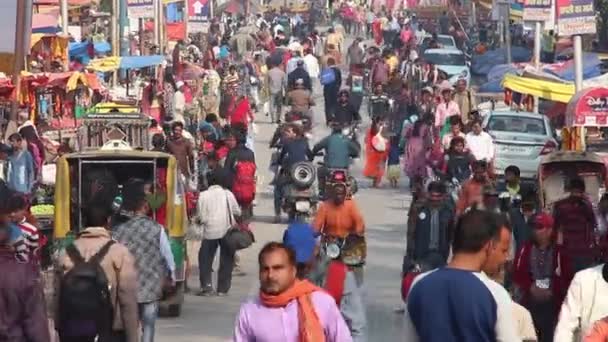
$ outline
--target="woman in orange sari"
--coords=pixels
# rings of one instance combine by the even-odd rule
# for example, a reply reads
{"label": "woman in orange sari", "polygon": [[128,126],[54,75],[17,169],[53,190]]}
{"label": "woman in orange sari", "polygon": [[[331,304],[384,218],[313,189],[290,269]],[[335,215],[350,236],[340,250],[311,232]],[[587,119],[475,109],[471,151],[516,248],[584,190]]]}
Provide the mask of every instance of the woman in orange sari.
{"label": "woman in orange sari", "polygon": [[365,167],[363,171],[364,176],[372,179],[373,181],[372,187],[378,187],[384,174],[387,160],[389,147],[387,139],[381,136],[383,125],[379,118],[374,118],[371,126],[365,138],[366,153],[365,154]]}

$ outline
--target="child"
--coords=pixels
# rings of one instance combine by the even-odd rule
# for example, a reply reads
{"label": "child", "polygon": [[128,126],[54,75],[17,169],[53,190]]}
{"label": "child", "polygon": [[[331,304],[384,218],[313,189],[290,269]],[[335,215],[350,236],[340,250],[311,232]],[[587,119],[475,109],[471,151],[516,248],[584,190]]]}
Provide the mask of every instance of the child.
{"label": "child", "polygon": [[446,173],[449,180],[456,179],[461,184],[471,177],[471,166],[472,157],[470,153],[464,150],[465,144],[464,138],[460,136],[456,136],[451,140],[449,149],[446,155],[447,160],[446,167]]}
{"label": "child", "polygon": [[390,147],[388,157],[388,166],[387,177],[390,183],[393,188],[397,188],[399,182],[401,170],[400,165],[400,158],[401,150],[399,147],[400,138],[399,135],[391,136],[390,143]]}
{"label": "child", "polygon": [[24,195],[16,194],[11,197],[9,205],[11,212],[11,220],[15,227],[16,227],[20,230],[25,248],[21,247],[21,242],[19,242],[19,250],[17,250],[19,254],[20,260],[33,261],[36,263],[39,261],[38,252],[42,241],[37,227],[31,222],[34,220],[29,214],[29,202]]}

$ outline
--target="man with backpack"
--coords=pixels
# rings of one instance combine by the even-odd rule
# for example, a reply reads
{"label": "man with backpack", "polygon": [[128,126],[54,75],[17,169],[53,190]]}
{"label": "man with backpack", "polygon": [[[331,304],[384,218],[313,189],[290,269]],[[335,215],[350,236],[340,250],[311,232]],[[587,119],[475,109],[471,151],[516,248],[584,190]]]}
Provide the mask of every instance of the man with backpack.
{"label": "man with backpack", "polygon": [[109,205],[97,203],[88,206],[84,216],[87,228],[80,232],[74,242],[58,258],[55,278],[60,279],[55,290],[57,305],[56,320],[55,324],[62,342],[94,342],[97,336],[100,342],[138,342],[138,311],[136,298],[137,276],[133,256],[125,246],[113,240],[108,230],[111,213]]}
{"label": "man with backpack", "polygon": [[323,90],[325,105],[325,111],[326,123],[329,127],[329,123],[333,117],[338,101],[338,95],[342,82],[342,78],[340,70],[335,64],[335,59],[331,57],[327,59],[327,67],[323,68],[320,75],[320,82],[323,86]]}
{"label": "man with backpack", "polygon": [[125,244],[134,257],[138,273],[137,290],[137,301],[139,308],[139,314],[143,332],[142,342],[150,342],[154,341],[155,322],[158,314],[159,302],[162,296],[163,283],[170,275],[172,286],[175,281],[175,263],[164,227],[149,216],[151,209],[147,199],[150,194],[149,184],[140,179],[130,179],[123,186],[123,192],[122,215],[126,217],[127,221],[113,228],[115,240]]}
{"label": "man with backpack", "polygon": [[243,219],[246,221],[250,219],[252,215],[252,206],[256,191],[256,168],[254,152],[249,149],[246,145],[247,128],[242,125],[235,125],[233,127],[233,132],[236,139],[237,145],[229,151],[224,165],[225,169],[230,175],[229,183],[233,193],[243,212]]}

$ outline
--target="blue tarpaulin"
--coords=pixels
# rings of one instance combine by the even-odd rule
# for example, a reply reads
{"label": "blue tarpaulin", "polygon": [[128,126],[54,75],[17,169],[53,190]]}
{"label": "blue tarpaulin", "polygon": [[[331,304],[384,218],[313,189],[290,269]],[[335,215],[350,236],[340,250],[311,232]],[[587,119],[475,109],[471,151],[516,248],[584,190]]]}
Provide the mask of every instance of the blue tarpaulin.
{"label": "blue tarpaulin", "polygon": [[[591,53],[583,53],[583,79],[593,78],[601,75],[600,66],[601,62],[599,59],[597,54]],[[574,60],[572,59],[559,66],[554,65],[551,67],[545,67],[543,71],[554,75],[564,80],[569,81],[574,81]]]}
{"label": "blue tarpaulin", "polygon": [[[506,64],[506,48],[498,48],[500,49],[491,50],[481,55],[473,55],[471,63],[471,73],[478,75],[487,75],[492,68],[498,64]],[[523,47],[513,46],[511,50],[512,63],[519,63],[531,61],[532,54],[532,50]]]}
{"label": "blue tarpaulin", "polygon": [[120,64],[120,69],[135,69],[147,67],[160,65],[164,58],[162,55],[154,55],[150,56],[125,56],[121,57]]}
{"label": "blue tarpaulin", "polygon": [[[85,42],[72,42],[74,43],[69,43],[68,48],[68,54],[70,59],[77,57],[81,59],[82,63],[86,65],[90,59],[88,54],[87,47],[89,43]],[[111,51],[111,45],[107,42],[100,42],[98,43],[94,43],[94,49],[96,55],[101,54],[105,54]]]}

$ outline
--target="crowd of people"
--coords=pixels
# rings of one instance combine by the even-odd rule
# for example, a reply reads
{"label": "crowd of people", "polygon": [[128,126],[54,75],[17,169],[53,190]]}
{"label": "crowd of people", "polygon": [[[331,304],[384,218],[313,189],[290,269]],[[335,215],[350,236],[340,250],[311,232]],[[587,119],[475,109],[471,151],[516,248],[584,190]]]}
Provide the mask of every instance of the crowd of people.
{"label": "crowd of people", "polygon": [[[473,88],[464,76],[451,84],[446,73],[422,57],[424,48],[439,48],[438,34],[451,34],[460,49],[465,46],[463,28],[443,12],[436,25],[424,26],[413,13],[377,11],[345,2],[334,2],[333,20],[343,22],[320,33],[300,16],[272,11],[249,18],[212,22],[205,50],[190,41],[178,43],[171,55],[172,70],[162,80],[150,79],[142,94],[142,110],[153,119],[149,131],[152,150],[174,155],[182,181],[190,194],[191,239],[201,241],[198,257],[200,296],[227,296],[240,263],[238,250],[251,245],[259,168],[254,152],[256,123],[265,120],[278,125],[269,146],[278,150],[272,162],[275,222],[280,224],[286,187],[292,166],[324,154],[324,168],[319,170],[320,202],[309,221],[291,216],[281,242],[268,242],[258,254],[260,292],[241,306],[234,328],[234,341],[366,341],[369,334],[364,299],[365,221],[348,177],[352,158],[365,157],[363,175],[378,189],[386,178],[395,189],[406,174],[413,199],[407,218],[407,245],[402,263],[402,299],[407,341],[573,341],[576,335],[590,342],[608,339],[608,272],[602,263],[608,207],[608,195],[594,208],[586,194],[584,179],[569,179],[569,196],[555,203],[550,213],[539,207],[535,190],[521,181],[519,167],[510,165],[500,179],[494,169],[495,149],[493,137],[484,131]],[[85,225],[73,242],[55,256],[53,292],[48,311],[40,280],[40,251],[46,242],[28,208],[45,159],[38,134],[26,115],[20,114],[16,131],[0,149],[3,182],[0,191],[0,268],[12,276],[0,279],[0,340],[47,342],[57,333],[59,341],[153,341],[162,295],[176,290],[176,264],[163,222],[159,222],[150,179],[131,178],[122,185],[121,201],[94,195],[80,209]],[[324,121],[332,132],[312,145],[313,110],[322,94]],[[188,62],[202,66],[200,91],[194,94],[183,73]],[[242,231],[251,240],[236,248],[228,237]],[[213,263],[219,251],[216,287],[212,281]],[[361,140],[355,132],[368,120],[370,124]],[[331,170],[345,170],[344,178],[331,179]],[[331,244],[340,241],[340,257],[333,255]],[[362,37],[374,38],[367,45]],[[345,255],[360,262],[347,262]],[[347,35],[356,36],[348,45]]]}

